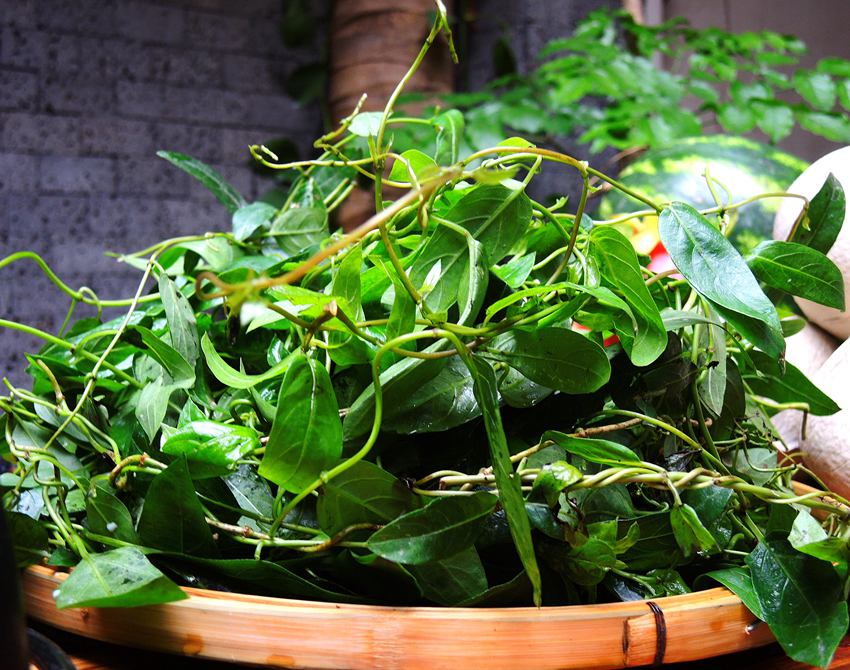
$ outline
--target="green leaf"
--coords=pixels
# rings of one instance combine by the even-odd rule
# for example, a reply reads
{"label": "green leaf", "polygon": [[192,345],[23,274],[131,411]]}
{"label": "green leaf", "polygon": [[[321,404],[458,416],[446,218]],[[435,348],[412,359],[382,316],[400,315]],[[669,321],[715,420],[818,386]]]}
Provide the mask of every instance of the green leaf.
{"label": "green leaf", "polygon": [[362,262],[362,254],[360,244],[349,249],[339,266],[332,283],[332,295],[343,298],[352,312],[350,316],[358,318],[361,311],[361,297],[362,291],[361,284]]}
{"label": "green leaf", "polygon": [[659,311],[645,283],[634,248],[628,239],[613,227],[597,226],[591,230],[591,253],[598,263],[605,282],[623,296],[633,312],[637,325],[633,326],[630,319],[624,314],[615,320],[615,327],[625,350],[634,364],[638,366],[645,366],[656,360],[666,348],[667,336]]}
{"label": "green leaf", "polygon": [[705,577],[711,578],[717,581],[737,595],[748,609],[759,619],[763,620],[764,616],[761,610],[761,606],[757,596],[749,570],[743,567],[733,567],[705,573]]}
{"label": "green leaf", "polygon": [[436,140],[435,161],[438,165],[445,166],[452,165],[460,159],[460,146],[463,139],[465,122],[463,114],[455,109],[449,109],[433,118],[432,123],[437,129]]}
{"label": "green leaf", "polygon": [[727,546],[732,536],[732,527],[727,515],[729,503],[734,494],[732,490],[719,486],[712,486],[704,488],[686,490],[681,493],[682,500],[693,508],[700,520],[713,536],[719,546]]}
{"label": "green leaf", "polygon": [[592,586],[601,582],[609,571],[619,564],[617,554],[624,550],[629,543],[633,544],[631,539],[624,543],[622,547],[618,547],[617,534],[618,525],[616,521],[607,521],[588,524],[587,529],[589,535],[579,535],[574,545],[570,547],[564,562],[565,571],[570,579],[579,584],[587,586]]}
{"label": "green leaf", "polygon": [[280,25],[280,33],[284,43],[288,47],[294,49],[311,45],[316,32],[316,22],[312,14],[310,0],[293,0],[287,3]]}
{"label": "green leaf", "polygon": [[214,556],[219,552],[205,519],[205,513],[197,497],[189,472],[186,459],[178,458],[165,470],[154,478],[148,489],[137,530],[140,538],[144,545],[163,550],[201,556]]}
{"label": "green leaf", "polygon": [[846,538],[830,537],[808,510],[804,509],[799,511],[795,519],[788,537],[788,541],[796,550],[842,568],[846,570],[850,557],[850,545]]}
{"label": "green leaf", "polygon": [[526,280],[534,267],[536,254],[531,252],[520,256],[516,257],[504,265],[498,266],[494,266],[490,269],[496,276],[512,289],[519,288]]}
{"label": "green leaf", "polygon": [[800,550],[801,547],[827,539],[829,536],[818,521],[813,517],[809,510],[801,509],[797,514],[788,537],[789,543],[796,549]]}
{"label": "green leaf", "polygon": [[672,531],[669,512],[647,514],[638,518],[636,522],[639,529],[639,540],[622,556],[622,560],[634,571],[646,571],[656,568],[660,565],[672,567],[689,562],[681,553]]}
{"label": "green leaf", "polygon": [[484,300],[487,289],[489,277],[484,246],[470,236],[466,236],[466,241],[468,253],[468,261],[465,272],[457,289],[457,296],[460,313],[457,323],[461,325],[474,325]]}
{"label": "green leaf", "polygon": [[97,481],[93,485],[86,499],[87,524],[89,529],[96,534],[135,544],[140,543],[130,512],[122,501],[116,497],[105,482]]}
{"label": "green leaf", "polygon": [[850,110],[850,79],[844,78],[837,83],[837,87],[838,99],[842,107],[846,110]]}
{"label": "green leaf", "polygon": [[260,383],[283,375],[289,367],[292,361],[292,355],[288,356],[265,372],[260,374],[251,375],[240,372],[229,366],[221,357],[216,350],[207,332],[201,337],[201,348],[204,354],[207,365],[216,379],[226,386],[238,389],[248,389]]}
{"label": "green leaf", "polygon": [[435,174],[438,170],[438,166],[432,158],[421,151],[416,149],[409,149],[400,154],[401,158],[394,161],[388,178],[393,181],[406,182],[421,181]]}
{"label": "green leaf", "polygon": [[257,230],[266,226],[274,215],[277,213],[277,209],[271,205],[263,202],[255,202],[241,207],[233,214],[232,223],[233,234],[236,240],[240,241],[244,241],[250,238]]}
{"label": "green leaf", "polygon": [[55,599],[57,608],[62,609],[74,607],[131,607],[153,605],[181,600],[188,597],[184,592],[151,564],[141,551],[134,547],[123,547],[99,554],[91,554],[82,560],[60,586]]}
{"label": "green leaf", "polygon": [[798,243],[778,241],[764,241],[757,246],[747,260],[748,265],[758,279],[769,286],[817,303],[840,310],[844,309],[845,302],[843,277],[838,267],[821,252]]}
{"label": "green leaf", "polygon": [[0,511],[0,515],[5,513],[12,542],[16,565],[20,568],[24,568],[30,565],[42,562],[48,555],[49,544],[47,531],[41,523],[26,514],[10,511]]}
{"label": "green leaf", "polygon": [[168,407],[168,402],[175,388],[170,385],[164,385],[161,377],[144,386],[139,394],[135,411],[135,415],[148,438],[148,442],[152,442],[163,423]]}
{"label": "green leaf", "polygon": [[580,438],[556,431],[546,431],[541,439],[545,441],[551,441],[571,453],[591,462],[618,466],[641,465],[642,461],[635,452],[623,445],[607,440],[595,438]]}
{"label": "green leaf", "polygon": [[229,240],[224,237],[217,236],[198,240],[193,240],[181,243],[178,248],[195,252],[202,258],[210,270],[217,272],[224,270],[232,264],[234,259],[235,254],[234,247]]}
{"label": "green leaf", "polygon": [[298,492],[316,480],[321,473],[340,458],[342,451],[342,428],[337,401],[329,374],[323,365],[302,353],[294,354],[292,362],[283,379],[275,417],[264,456],[259,467],[259,474],[288,491]]}
{"label": "green leaf", "polygon": [[282,598],[290,598],[340,603],[362,603],[364,599],[345,592],[333,591],[320,585],[314,577],[305,578],[279,564],[264,560],[246,559],[206,559],[193,556],[173,556],[168,559],[169,564],[189,564],[193,574],[200,572],[210,576],[219,582],[222,578],[237,585],[239,592],[243,592]]}
{"label": "green leaf", "polygon": [[722,413],[727,383],[727,368],[726,333],[723,327],[717,324],[717,316],[712,309],[709,313],[712,321],[704,331],[704,338],[707,342],[706,350],[710,353],[704,380],[699,385],[700,396],[710,410],[718,417]]}
{"label": "green leaf", "polygon": [[194,368],[181,353],[158,337],[149,329],[135,324],[128,329],[140,335],[147,353],[162,366],[171,378],[171,386],[178,388],[189,388],[194,384],[195,378]]}
{"label": "green leaf", "polygon": [[409,512],[396,519],[371,536],[367,542],[368,548],[381,557],[403,564],[418,565],[448,558],[472,546],[498,503],[498,498],[487,492],[479,492],[468,496],[454,496],[438,498],[423,508]]}
{"label": "green leaf", "polygon": [[504,374],[499,375],[499,392],[504,402],[511,407],[524,408],[532,407],[552,394],[554,390],[532,381],[514,369],[510,368]]}
{"label": "green leaf", "polygon": [[444,606],[455,606],[479,596],[487,590],[488,584],[483,564],[475,548],[470,547],[448,558],[419,565],[410,565],[405,568],[413,578],[423,597]]}
{"label": "green leaf", "polygon": [[513,330],[498,337],[483,350],[489,358],[506,363],[536,383],[571,394],[589,393],[602,387],[609,380],[611,370],[609,361],[602,347],[581,334],[564,328],[551,327],[533,331]]}
{"label": "green leaf", "polygon": [[830,141],[846,143],[850,140],[850,121],[842,113],[830,114],[817,112],[797,111],[797,119],[800,125],[807,130],[813,133],[821,136]]}
{"label": "green leaf", "polygon": [[296,255],[311,246],[320,244],[329,235],[326,209],[317,207],[298,207],[288,209],[280,213],[272,222],[270,232],[274,237],[282,251],[290,256]]}
{"label": "green leaf", "polygon": [[670,511],[670,521],[674,536],[682,552],[686,557],[696,552],[705,552],[715,547],[717,543],[710,531],[703,525],[694,509],[688,504],[674,505]]}
{"label": "green leaf", "polygon": [[830,251],[842,228],[845,216],[846,198],[842,185],[834,175],[830,173],[819,191],[811,201],[807,212],[789,240],[807,246],[826,255]]}
{"label": "green leaf", "polygon": [[752,104],[756,115],[758,128],[770,138],[771,142],[776,143],[788,136],[792,131],[794,127],[794,118],[792,110],[783,104],[768,104],[757,102]]}
{"label": "green leaf", "polygon": [[258,516],[269,518],[273,516],[274,497],[266,480],[259,476],[251,464],[241,464],[236,471],[223,479],[238,505],[240,509],[253,517]]}
{"label": "green leaf", "polygon": [[574,466],[564,461],[558,461],[545,465],[535,479],[531,493],[540,492],[550,507],[556,507],[561,492],[582,479],[582,473]]}
{"label": "green leaf", "polygon": [[234,187],[227,183],[219,173],[199,160],[177,152],[163,151],[158,151],[157,155],[163,158],[201,182],[231,213],[235,213],[239,208],[247,203]]}
{"label": "green leaf", "polygon": [[402,281],[392,269],[386,269],[393,283],[394,295],[393,302],[386,329],[386,341],[389,341],[401,335],[414,330],[416,317],[416,304],[406,289]]}
{"label": "green leaf", "polygon": [[[457,302],[456,287],[468,277],[469,267],[468,255],[461,246],[445,239],[441,239],[434,235],[429,239],[423,252],[428,254],[427,261],[434,261],[428,270],[412,268],[416,275],[415,282],[423,297],[425,305],[431,310],[437,313],[445,313]],[[439,240],[440,244],[433,243],[435,239]],[[449,233],[455,235],[455,230]],[[424,258],[420,255],[419,260]]]}
{"label": "green leaf", "polygon": [[735,472],[752,481],[756,484],[762,486],[774,478],[774,471],[777,467],[777,454],[774,449],[766,448],[751,447],[737,450],[731,456],[727,456],[725,460]]}
{"label": "green leaf", "polygon": [[808,70],[798,70],[794,75],[794,85],[797,92],[810,104],[815,108],[822,111],[830,111],[834,105],[836,97],[836,86],[831,76],[823,72]]}
{"label": "green leaf", "polygon": [[186,457],[191,475],[195,478],[215,477],[225,475],[235,469],[238,461],[260,447],[259,434],[251,427],[227,424],[204,420],[191,422],[183,427],[169,433],[166,440],[161,446],[161,451],[167,454]]}
{"label": "green leaf", "polygon": [[[336,269],[331,286],[331,293],[338,299],[337,310],[342,311],[353,321],[363,320],[362,299],[362,253],[360,245],[355,245],[349,249]],[[348,331],[332,332],[329,338],[330,356],[337,365],[344,366],[361,363],[370,363],[375,354],[367,343]]]}
{"label": "green leaf", "polygon": [[386,524],[400,516],[421,506],[418,497],[397,478],[376,465],[366,461],[359,461],[326,483],[323,488],[317,502],[317,515],[320,527],[330,536],[351,525],[369,523],[379,525]]}
{"label": "green leaf", "polygon": [[760,375],[745,374],[744,378],[754,394],[773,399],[778,403],[795,402],[808,402],[811,414],[822,416],[834,414],[841,409],[838,405],[807,378],[800,370],[790,363],[784,362],[784,372],[780,362],[761,352],[751,351],[750,356]]}
{"label": "green leaf", "polygon": [[494,371],[487,362],[474,356],[466,361],[474,380],[473,392],[482,412],[489,443],[493,469],[499,494],[499,500],[506,513],[513,541],[526,573],[533,588],[535,604],[539,606],[541,602],[541,578],[534,550],[529,519],[525,509],[520,480],[515,474],[500,414],[497,384]]}
{"label": "green leaf", "polygon": [[481,415],[481,411],[472,393],[473,381],[468,369],[456,356],[443,362],[439,373],[427,383],[415,389],[408,395],[401,396],[385,408],[382,429],[391,430],[402,434],[439,432],[461,425]]}
{"label": "green leaf", "polygon": [[752,130],[756,123],[756,117],[752,110],[747,106],[743,106],[737,103],[732,103],[721,106],[716,118],[727,132],[735,134],[742,134]]}
{"label": "green leaf", "polygon": [[850,61],[840,58],[823,58],[818,61],[816,68],[818,72],[823,72],[831,75],[843,77],[850,77]]}
{"label": "green leaf", "polygon": [[687,311],[664,308],[661,312],[663,322],[667,331],[673,331],[700,323],[722,326],[719,321],[715,321],[695,311]]}
{"label": "green leaf", "polygon": [[[517,74],[517,67],[516,58],[509,42],[505,35],[501,34],[495,41],[492,48],[492,66],[496,79],[503,77]],[[510,125],[511,118],[504,119]]]}
{"label": "green leaf", "polygon": [[[298,101],[302,105],[308,105],[312,103],[321,101],[324,97],[326,91],[329,71],[327,62],[317,61],[298,66],[290,70],[285,80],[285,92],[291,98]],[[298,156],[297,147],[283,146],[290,151],[290,155]],[[274,152],[280,157],[281,153],[279,148],[273,145]],[[291,142],[291,140],[282,139],[283,142]]]}
{"label": "green leaf", "polygon": [[659,231],[661,240],[677,268],[698,292],[713,303],[720,314],[754,344],[770,355],[779,356],[784,350],[785,344],[776,309],[764,293],[744,260],[728,240],[702,215],[692,207],[683,203],[674,203],[662,211],[659,220]]}
{"label": "green leaf", "polygon": [[193,368],[199,356],[199,342],[197,324],[193,308],[186,297],[179,292],[174,282],[164,272],[159,275],[158,286],[161,300],[164,308],[169,329],[172,348]]}
{"label": "green leaf", "polygon": [[[466,229],[483,246],[489,265],[502,259],[522,236],[531,220],[531,205],[528,197],[520,187],[510,188],[500,185],[481,185],[465,192],[462,196],[446,213],[443,218]],[[427,293],[425,300],[428,307],[437,312],[445,311],[457,301],[457,288],[465,279],[468,283],[469,251],[467,246],[460,243],[460,234],[447,226],[439,226],[426,242],[410,270],[411,279],[416,287],[422,287],[430,275],[436,274],[434,285]]]}
{"label": "green leaf", "polygon": [[[406,357],[391,366],[380,375],[379,381],[385,398],[403,398],[426,386],[443,368],[444,361]],[[344,438],[347,442],[362,436],[372,429],[375,412],[375,399],[374,384],[369,384],[352,404],[344,422]],[[427,354],[445,350],[447,345],[445,340],[441,340],[424,349]],[[392,403],[387,403],[386,411],[392,411]]]}
{"label": "green leaf", "polygon": [[467,229],[477,241],[483,244],[490,262],[496,262],[505,256],[517,241],[522,238],[531,219],[531,202],[519,183],[515,183],[509,188],[503,185],[486,185],[473,188],[461,197],[446,214],[445,218]]}
{"label": "green leaf", "polygon": [[761,542],[746,559],[752,575],[752,581],[765,621],[785,651],[792,659],[820,667],[828,667],[836,649],[848,629],[848,613],[841,582],[835,569],[829,564],[799,552],[778,535],[773,535]]}
{"label": "green leaf", "polygon": [[382,112],[359,112],[352,120],[348,128],[352,134],[363,137],[375,136],[378,132],[383,114]]}

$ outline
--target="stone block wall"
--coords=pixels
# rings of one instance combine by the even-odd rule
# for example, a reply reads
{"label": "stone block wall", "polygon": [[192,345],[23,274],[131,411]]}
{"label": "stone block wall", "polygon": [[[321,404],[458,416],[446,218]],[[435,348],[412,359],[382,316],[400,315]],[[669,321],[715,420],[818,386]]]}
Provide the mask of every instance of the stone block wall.
{"label": "stone block wall", "polygon": [[[131,295],[140,273],[103,255],[104,250],[121,252],[139,249],[163,238],[226,228],[230,224],[228,212],[200,185],[155,155],[157,149],[179,150],[212,164],[249,199],[273,185],[250,167],[247,145],[285,135],[296,140],[302,155],[308,156],[312,139],[323,130],[319,106],[301,106],[285,93],[285,77],[297,66],[314,60],[321,43],[288,50],[279,35],[284,6],[280,0],[11,0],[0,4],[0,257],[25,248],[39,253],[71,287],[89,286],[104,298]],[[19,262],[0,270],[0,318],[14,319],[51,332],[61,324],[68,302],[31,262]],[[0,375],[23,381],[21,349],[35,350],[38,342],[0,328]],[[318,2],[315,11],[324,13],[326,2]]]}

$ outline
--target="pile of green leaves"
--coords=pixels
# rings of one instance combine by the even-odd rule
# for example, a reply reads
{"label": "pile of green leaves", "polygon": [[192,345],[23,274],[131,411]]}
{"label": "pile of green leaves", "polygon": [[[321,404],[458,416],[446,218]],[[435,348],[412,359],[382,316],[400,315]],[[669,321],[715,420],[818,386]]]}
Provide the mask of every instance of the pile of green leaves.
{"label": "pile of green leaves", "polygon": [[[510,130],[550,146],[557,137],[580,135],[594,154],[606,148],[627,149],[659,146],[681,138],[712,132],[743,133],[759,128],[772,142],[778,142],[798,126],[814,134],[842,144],[850,141],[850,61],[838,58],[822,58],[813,69],[799,66],[806,48],[799,39],[768,31],[734,34],[718,28],[695,29],[680,17],[655,26],[638,25],[628,12],[597,11],[585,18],[570,37],[551,41],[541,53],[542,64],[526,76],[507,66],[497,67],[498,77],[480,92],[449,95],[448,103],[466,111],[469,123],[467,141],[476,148],[488,146]],[[502,41],[496,54],[504,54],[509,47]],[[513,62],[502,56],[495,64]]]}
{"label": "pile of green leaves", "polygon": [[[471,155],[459,154],[465,118],[456,109],[416,123],[432,128],[435,149],[393,154],[390,131],[406,120],[392,115],[393,97],[383,114],[356,114],[317,143],[322,156],[306,163],[281,165],[261,146],[253,151],[263,162],[298,172],[283,207],[247,201],[212,169],[179,153],[160,154],[204,183],[233,214],[233,230],[172,239],[120,259],[143,272],[136,295],[110,302],[64,285],[34,253],[22,252],[0,261],[35,260],[71,299],[70,315],[57,335],[5,320],[0,325],[40,336],[45,346],[28,357],[32,389],[11,387],[0,401],[0,453],[15,466],[0,479],[21,566],[38,563],[75,568],[56,592],[57,607],[146,605],[185,598],[178,584],[344,603],[438,604],[459,606],[556,605],[661,597],[724,583],[768,624],[792,657],[825,666],[847,628],[848,502],[819,489],[798,495],[790,479],[803,469],[796,457],[777,451],[770,416],[783,407],[830,415],[839,408],[782,357],[785,335],[802,324],[798,317],[781,320],[773,303],[787,292],[830,305],[844,304],[840,274],[825,256],[844,220],[844,194],[836,180],[828,180],[787,241],[766,243],[745,260],[724,237],[732,202],[701,212],[684,203],[659,203],[631,194],[660,216],[660,234],[681,275],[653,274],[615,222],[593,221],[584,212],[591,177],[619,184],[583,162],[514,137]],[[563,199],[550,208],[529,197],[528,184],[551,161],[576,171],[584,190],[574,210]],[[328,217],[362,176],[375,178],[377,214],[351,233],[330,232]],[[72,318],[78,303],[122,310],[116,319]],[[383,186],[405,186],[406,194],[385,200]],[[446,27],[439,15],[431,39]]]}

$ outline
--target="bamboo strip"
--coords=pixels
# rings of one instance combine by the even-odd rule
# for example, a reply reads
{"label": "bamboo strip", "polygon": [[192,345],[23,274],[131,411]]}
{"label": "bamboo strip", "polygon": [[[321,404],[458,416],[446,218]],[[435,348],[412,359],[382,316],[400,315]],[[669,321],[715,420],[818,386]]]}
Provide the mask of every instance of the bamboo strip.
{"label": "bamboo strip", "polygon": [[722,588],[655,600],[661,620],[645,601],[569,607],[472,609],[415,607],[407,608],[347,605],[270,598],[186,588],[189,600],[146,608],[57,610],[51,593],[67,575],[36,565],[24,573],[24,588],[29,614],[38,620],[87,637],[138,648],[272,667],[366,670],[454,670],[458,667],[513,670],[518,667],[545,670],[580,668],[619,668],[650,664],[660,659],[667,663],[700,659],[767,644],[773,639],[766,626],[758,624],[736,596]]}

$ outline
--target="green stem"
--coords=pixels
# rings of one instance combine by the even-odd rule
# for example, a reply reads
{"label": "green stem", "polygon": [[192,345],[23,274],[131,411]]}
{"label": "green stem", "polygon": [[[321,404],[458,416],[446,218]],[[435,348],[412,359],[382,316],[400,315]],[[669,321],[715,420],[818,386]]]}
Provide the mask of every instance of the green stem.
{"label": "green stem", "polygon": [[587,167],[587,174],[594,176],[608,183],[629,196],[647,205],[656,213],[660,213],[663,209],[659,204],[641,193],[626,186],[621,182],[614,179],[597,170]]}
{"label": "green stem", "polygon": [[[30,251],[22,251],[10,255],[0,260],[0,269],[18,260],[31,260],[35,262],[53,284],[74,301],[98,307],[122,307],[130,304],[131,300],[99,300],[89,289],[83,288],[76,291],[62,281],[39,255]],[[146,302],[154,301],[159,298],[159,294],[152,294],[144,297],[141,301]]]}
{"label": "green stem", "polygon": [[561,274],[566,268],[573,253],[580,228],[586,205],[589,189],[589,181],[587,176],[583,174],[583,184],[579,204],[575,216],[566,251],[562,260],[558,267],[546,283],[552,284]]}
{"label": "green stem", "polygon": [[[18,331],[35,337],[79,355],[91,361],[96,363],[100,360],[99,357],[83,349],[78,349],[77,346],[51,334],[32,327],[3,319],[0,319],[0,328],[5,328]],[[129,384],[137,388],[142,388],[143,385],[125,372],[119,369],[107,361],[102,361],[101,365]]]}
{"label": "green stem", "polygon": [[379,227],[380,235],[394,270],[417,307],[422,305],[422,297],[405,270],[396,252],[392,241],[389,237],[386,224],[382,223]]}
{"label": "green stem", "polygon": [[393,111],[394,106],[399,96],[411,78],[418,69],[441,29],[442,24],[441,19],[437,16],[431,29],[414,62],[396,86],[386,103],[376,135],[374,150],[372,160],[376,176],[375,185],[375,204],[376,212],[383,211],[382,186],[380,176],[383,171],[385,158],[381,154],[383,150],[383,142],[386,128],[389,118]]}

